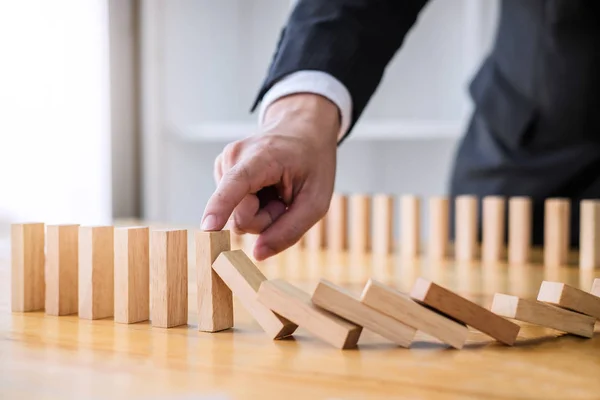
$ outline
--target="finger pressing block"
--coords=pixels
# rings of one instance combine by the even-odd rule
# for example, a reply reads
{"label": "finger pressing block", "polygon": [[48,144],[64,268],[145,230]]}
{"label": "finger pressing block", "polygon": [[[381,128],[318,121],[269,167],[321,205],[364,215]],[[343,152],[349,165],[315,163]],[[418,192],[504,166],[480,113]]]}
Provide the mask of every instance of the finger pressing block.
{"label": "finger pressing block", "polygon": [[594,317],[600,320],[600,298],[577,288],[565,284],[560,282],[555,282],[543,281],[539,289],[537,300],[549,303],[564,308]]}

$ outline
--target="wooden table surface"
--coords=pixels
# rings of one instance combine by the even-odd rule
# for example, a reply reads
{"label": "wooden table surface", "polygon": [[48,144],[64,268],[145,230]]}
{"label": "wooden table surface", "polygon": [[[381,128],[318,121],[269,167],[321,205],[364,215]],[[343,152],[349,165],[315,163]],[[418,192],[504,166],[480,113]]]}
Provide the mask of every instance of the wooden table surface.
{"label": "wooden table surface", "polygon": [[[94,321],[79,320],[77,316],[55,317],[45,316],[42,312],[19,314],[10,312],[10,259],[7,251],[0,253],[0,399],[101,399],[116,398],[139,399],[282,399],[446,398],[525,399],[600,399],[600,324],[596,324],[596,335],[591,339],[582,339],[544,328],[524,324],[515,347],[501,345],[484,334],[472,331],[467,345],[461,350],[454,350],[420,333],[410,349],[399,348],[381,337],[364,331],[357,349],[342,351],[316,339],[300,328],[292,340],[270,341],[237,301],[235,305],[235,329],[213,334],[197,332],[194,250],[190,246],[190,312],[188,326],[169,329],[151,328],[147,322],[133,325],[118,325],[110,319]],[[499,292],[534,298],[542,280],[559,280],[589,291],[594,277],[600,277],[600,271],[581,271],[575,267],[548,270],[536,265],[522,267],[474,264],[457,266],[453,261],[431,263],[426,260],[404,261],[397,258],[355,254],[314,253],[293,249],[259,265],[268,277],[281,277],[310,291],[320,278],[330,279],[359,293],[367,278],[371,276],[407,292],[418,276],[429,278],[489,308],[494,293]]]}

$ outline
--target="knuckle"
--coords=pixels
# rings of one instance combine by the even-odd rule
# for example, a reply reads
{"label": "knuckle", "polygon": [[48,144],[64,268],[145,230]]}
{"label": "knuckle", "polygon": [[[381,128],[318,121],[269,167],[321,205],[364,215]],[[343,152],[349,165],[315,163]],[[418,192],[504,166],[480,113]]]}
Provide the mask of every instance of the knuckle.
{"label": "knuckle", "polygon": [[239,158],[244,146],[242,141],[235,141],[226,145],[222,153],[224,161],[230,165],[235,164]]}

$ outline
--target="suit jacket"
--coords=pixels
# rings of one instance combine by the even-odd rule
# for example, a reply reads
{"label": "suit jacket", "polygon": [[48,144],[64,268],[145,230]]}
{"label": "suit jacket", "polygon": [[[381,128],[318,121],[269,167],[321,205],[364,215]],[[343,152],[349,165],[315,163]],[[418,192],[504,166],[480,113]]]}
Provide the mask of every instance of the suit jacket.
{"label": "suit jacket", "polygon": [[[518,196],[531,196],[534,202],[534,243],[542,244],[544,200],[550,197],[566,197],[572,199],[571,242],[576,246],[579,235],[579,200],[586,198],[600,198],[600,1],[594,0],[502,0],[498,30],[492,49],[468,87],[475,107],[468,129],[459,145],[451,174],[450,195],[455,196],[460,194]],[[273,84],[290,73],[301,70],[321,70],[334,76],[348,88],[353,100],[353,112],[349,135],[380,82],[388,63],[401,46],[407,33],[417,19],[427,0],[299,0],[282,32],[268,72],[253,108]]]}

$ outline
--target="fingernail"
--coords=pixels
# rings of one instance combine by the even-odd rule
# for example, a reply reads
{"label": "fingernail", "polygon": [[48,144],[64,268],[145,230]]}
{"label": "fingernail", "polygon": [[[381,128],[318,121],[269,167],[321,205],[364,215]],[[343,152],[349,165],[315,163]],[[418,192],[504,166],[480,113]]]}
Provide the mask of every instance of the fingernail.
{"label": "fingernail", "polygon": [[201,229],[207,231],[216,230],[217,228],[217,218],[213,215],[207,215],[204,219],[201,226]]}

